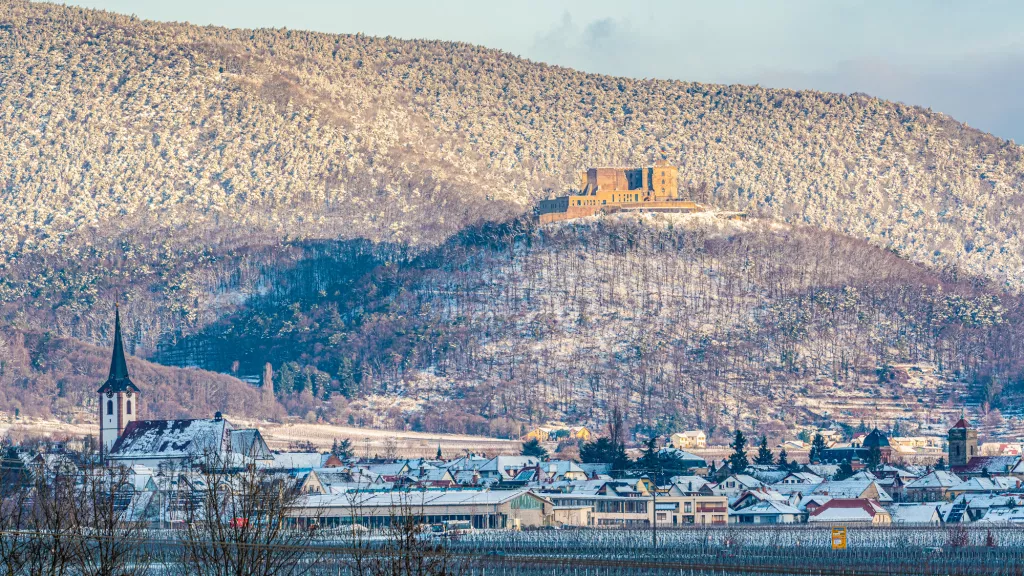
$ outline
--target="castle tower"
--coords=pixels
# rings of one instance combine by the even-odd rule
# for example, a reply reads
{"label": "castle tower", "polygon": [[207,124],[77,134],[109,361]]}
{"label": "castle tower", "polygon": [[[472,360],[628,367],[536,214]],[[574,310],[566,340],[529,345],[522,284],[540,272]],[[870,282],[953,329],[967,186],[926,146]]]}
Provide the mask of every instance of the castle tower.
{"label": "castle tower", "polygon": [[122,340],[119,308],[115,310],[115,328],[112,358],[108,378],[98,391],[100,416],[100,443],[101,457],[105,457],[123,432],[128,423],[137,420],[140,408],[139,399],[139,390],[129,377]]}
{"label": "castle tower", "polygon": [[948,459],[950,467],[966,466],[972,458],[978,455],[978,437],[977,430],[972,428],[962,415],[958,421],[948,432]]}

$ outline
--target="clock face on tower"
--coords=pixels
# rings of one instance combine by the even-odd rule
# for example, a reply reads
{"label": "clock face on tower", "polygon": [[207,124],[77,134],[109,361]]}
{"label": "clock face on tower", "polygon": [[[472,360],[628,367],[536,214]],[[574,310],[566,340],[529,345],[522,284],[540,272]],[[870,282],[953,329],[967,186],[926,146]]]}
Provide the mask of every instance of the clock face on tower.
{"label": "clock face on tower", "polygon": [[113,392],[108,390],[106,393],[106,395],[108,398],[112,398],[113,396]]}

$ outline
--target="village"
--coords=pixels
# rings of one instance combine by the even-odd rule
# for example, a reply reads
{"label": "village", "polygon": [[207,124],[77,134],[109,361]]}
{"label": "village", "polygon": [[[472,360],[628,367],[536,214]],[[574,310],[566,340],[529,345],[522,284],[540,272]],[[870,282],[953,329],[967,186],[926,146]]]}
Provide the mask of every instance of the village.
{"label": "village", "polygon": [[[435,458],[357,457],[351,440],[341,439],[328,451],[271,451],[259,429],[237,427],[219,413],[205,419],[140,420],[146,387],[133,382],[128,372],[118,312],[109,377],[98,390],[100,426],[94,450],[86,441],[39,443],[32,447],[7,444],[0,469],[5,491],[56,474],[74,477],[82,470],[120,470],[116,502],[135,521],[153,528],[174,528],[187,521],[188,504],[212,489],[211,469],[222,474],[219,481],[231,483],[235,475],[256,474],[299,495],[284,513],[296,527],[327,529],[358,526],[371,531],[410,515],[435,531],[514,530],[590,528],[681,528],[700,526],[804,524],[858,526],[976,524],[983,525],[1019,525],[1024,523],[1024,464],[1017,445],[979,445],[977,429],[963,416],[940,437],[890,437],[876,428],[844,440],[841,430],[817,430],[810,442],[788,441],[775,453],[763,437],[758,447],[737,430],[728,457],[718,460],[697,455],[708,448],[704,431],[680,431],[664,439],[650,438],[633,458],[613,430],[605,437],[583,426],[551,425],[530,430],[522,439],[522,454],[487,456],[470,453],[444,458],[439,446]],[[579,440],[584,461],[548,457],[547,447],[561,439]],[[809,449],[806,464],[788,458],[787,453]]]}

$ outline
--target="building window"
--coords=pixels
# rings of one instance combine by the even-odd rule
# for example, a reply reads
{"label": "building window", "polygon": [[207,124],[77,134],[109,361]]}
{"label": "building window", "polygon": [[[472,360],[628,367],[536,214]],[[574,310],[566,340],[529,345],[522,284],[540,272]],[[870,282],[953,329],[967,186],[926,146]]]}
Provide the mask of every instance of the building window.
{"label": "building window", "polygon": [[126,404],[126,413],[130,415],[131,413],[132,415],[132,404],[130,400],[128,400]]}
{"label": "building window", "polygon": [[114,413],[112,400],[108,400],[107,403],[107,413],[108,415],[112,415]]}

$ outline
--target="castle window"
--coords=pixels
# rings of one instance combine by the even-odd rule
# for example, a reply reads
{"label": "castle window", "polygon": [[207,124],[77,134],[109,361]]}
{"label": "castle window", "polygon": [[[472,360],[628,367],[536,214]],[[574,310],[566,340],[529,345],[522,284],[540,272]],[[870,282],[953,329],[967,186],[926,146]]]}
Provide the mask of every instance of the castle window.
{"label": "castle window", "polygon": [[130,400],[126,402],[126,413],[128,414],[132,414],[132,404]]}
{"label": "castle window", "polygon": [[112,415],[114,413],[113,408],[113,404],[112,400],[108,400],[107,403],[107,413],[108,415]]}

